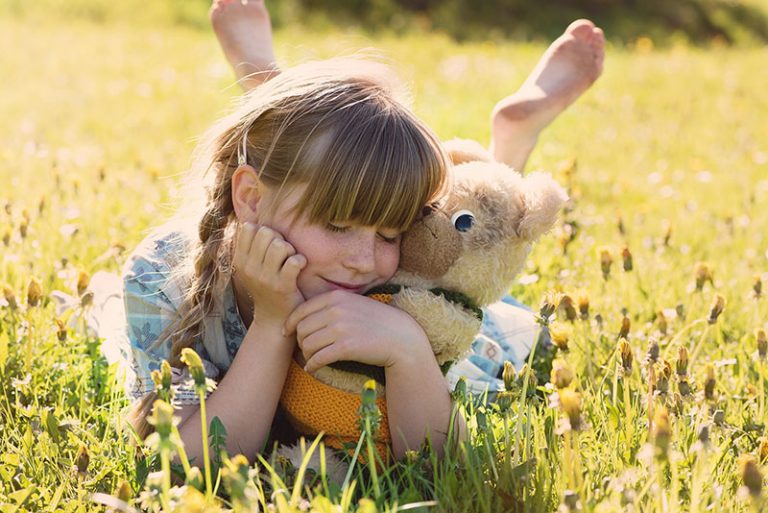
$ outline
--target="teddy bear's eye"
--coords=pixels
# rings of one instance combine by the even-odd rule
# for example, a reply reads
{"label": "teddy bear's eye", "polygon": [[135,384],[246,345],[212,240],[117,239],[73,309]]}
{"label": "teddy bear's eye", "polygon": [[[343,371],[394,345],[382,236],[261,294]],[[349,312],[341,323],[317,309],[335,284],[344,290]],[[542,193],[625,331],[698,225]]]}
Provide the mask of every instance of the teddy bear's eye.
{"label": "teddy bear's eye", "polygon": [[467,210],[460,210],[452,215],[451,221],[457,231],[461,232],[465,232],[470,230],[474,224],[475,218],[473,213]]}

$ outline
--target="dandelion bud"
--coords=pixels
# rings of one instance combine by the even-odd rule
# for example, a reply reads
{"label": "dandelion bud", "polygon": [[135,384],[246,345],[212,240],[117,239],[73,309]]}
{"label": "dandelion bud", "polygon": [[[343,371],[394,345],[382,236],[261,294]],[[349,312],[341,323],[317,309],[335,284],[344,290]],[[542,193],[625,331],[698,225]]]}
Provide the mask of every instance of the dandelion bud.
{"label": "dandelion bud", "polygon": [[93,303],[94,293],[90,291],[88,291],[81,296],[80,300],[80,304],[82,308],[90,307]]}
{"label": "dandelion bud", "polygon": [[67,329],[65,323],[59,319],[54,319],[57,326],[57,339],[61,342],[66,341],[67,335]]}
{"label": "dandelion bud", "polygon": [[84,271],[80,271],[78,275],[77,284],[77,292],[79,296],[82,296],[86,291],[90,282],[90,275]]}
{"label": "dandelion bud", "polygon": [[514,390],[517,374],[513,364],[509,361],[505,361],[503,367],[502,377],[504,382],[505,390],[510,391]]}
{"label": "dandelion bud", "polygon": [[753,383],[747,383],[744,388],[744,392],[749,396],[752,397],[756,397],[758,393],[758,390]]}
{"label": "dandelion bud", "polygon": [[608,247],[601,247],[599,250],[599,254],[601,270],[604,281],[608,279],[610,275],[610,269],[613,262],[613,258],[610,251]]}
{"label": "dandelion bud", "polygon": [[45,196],[41,196],[41,197],[38,204],[38,215],[42,215],[44,213],[46,206],[46,198]]}
{"label": "dandelion bud", "polygon": [[247,459],[243,455],[239,454],[227,461],[222,471],[222,479],[225,488],[228,492],[232,501],[236,506],[235,510],[241,510],[244,505],[248,503],[246,493],[249,481],[248,476],[249,467]]}
{"label": "dandelion bud", "polygon": [[567,328],[565,325],[558,323],[553,323],[548,327],[551,341],[555,344],[560,351],[566,352],[568,351],[569,333]]}
{"label": "dandelion bud", "polygon": [[713,414],[713,421],[716,425],[720,426],[724,425],[725,421],[725,412],[721,409],[717,409]]}
{"label": "dandelion bud", "polygon": [[689,357],[687,348],[684,346],[680,346],[678,350],[678,358],[676,362],[676,371],[677,375],[682,377],[687,376],[688,371]]}
{"label": "dandelion bud", "polygon": [[628,342],[623,338],[619,343],[618,347],[618,351],[620,356],[621,364],[625,374],[629,374],[632,370],[633,358],[633,353],[631,347]]}
{"label": "dandelion bud", "polygon": [[377,434],[381,415],[376,402],[376,382],[371,379],[365,382],[361,395],[361,404],[358,410],[359,424],[359,428],[361,432],[366,431],[366,419],[373,435]]}
{"label": "dandelion bud", "polygon": [[657,380],[654,388],[661,394],[666,394],[669,389],[669,380],[672,373],[672,368],[670,363],[666,360],[664,360],[661,366],[660,371],[657,376]]}
{"label": "dandelion bud", "polygon": [[115,495],[117,498],[125,503],[129,503],[133,496],[133,491],[131,485],[125,480],[121,480],[116,491],[115,490]]}
{"label": "dandelion bud", "polygon": [[151,373],[151,377],[154,383],[156,392],[161,400],[171,403],[173,397],[172,378],[172,373],[170,365],[165,359],[161,365],[161,370],[153,370]]}
{"label": "dandelion bud", "polygon": [[768,459],[768,437],[760,437],[759,441],[758,452],[759,460],[761,464],[766,462]]}
{"label": "dandelion bud", "polygon": [[665,220],[662,225],[664,233],[663,238],[663,245],[666,247],[669,247],[672,234],[672,226],[669,221]]}
{"label": "dandelion bud", "polygon": [[718,318],[724,310],[726,302],[724,297],[718,294],[715,298],[712,305],[709,315],[708,322],[710,324],[715,324]]}
{"label": "dandelion bud", "polygon": [[524,385],[527,379],[528,385],[528,392],[535,389],[538,385],[538,380],[534,371],[525,363],[518,374],[518,377],[522,385]]}
{"label": "dandelion bud", "polygon": [[653,443],[656,449],[656,456],[661,459],[667,459],[672,434],[669,422],[669,414],[667,410],[663,405],[654,412],[653,431]]}
{"label": "dandelion bud", "polygon": [[629,272],[633,270],[633,258],[629,248],[625,246],[622,251],[623,268],[625,272]]}
{"label": "dandelion bud", "polygon": [[153,405],[152,411],[151,415],[147,418],[147,422],[154,427],[161,439],[168,440],[170,437],[172,428],[176,420],[173,415],[174,411],[173,406],[166,402],[161,400],[156,400]]}
{"label": "dandelion bud", "polygon": [[550,291],[545,294],[541,307],[539,315],[544,322],[548,322],[549,318],[553,315],[557,308],[561,299],[562,294],[554,291]]}
{"label": "dandelion bud", "polygon": [[685,308],[684,304],[680,303],[680,304],[676,305],[675,311],[677,316],[682,320],[685,320],[686,317]]}
{"label": "dandelion bud", "polygon": [[617,228],[619,232],[622,236],[626,235],[626,231],[624,223],[623,218],[622,216],[618,216],[617,223]]}
{"label": "dandelion bud", "polygon": [[33,277],[30,281],[28,285],[27,294],[27,303],[30,307],[34,307],[38,305],[43,296],[43,291],[42,286],[39,280]]}
{"label": "dandelion bud", "polygon": [[89,454],[85,445],[81,445],[75,460],[75,464],[77,471],[79,475],[84,476],[87,472],[90,460]]}
{"label": "dandelion bud", "polygon": [[657,311],[656,321],[658,326],[659,331],[662,335],[666,336],[668,332],[668,322],[666,316],[662,310]]}
{"label": "dandelion bud", "polygon": [[708,400],[714,400],[714,396],[716,383],[714,367],[711,363],[707,363],[705,367],[705,377],[704,388],[705,398]]}
{"label": "dandelion bud", "polygon": [[589,320],[590,300],[589,295],[584,290],[578,294],[577,299],[578,308],[581,320]]}
{"label": "dandelion bud", "polygon": [[710,438],[710,426],[707,424],[703,424],[699,429],[697,434],[697,438],[700,443],[705,446],[709,444]]}
{"label": "dandelion bud", "polygon": [[754,297],[760,299],[762,292],[762,278],[760,274],[756,274],[753,278],[753,284],[752,286]]}
{"label": "dandelion bud", "polygon": [[181,361],[186,364],[194,382],[196,388],[205,390],[206,384],[206,376],[204,367],[202,361],[197,353],[192,348],[183,348],[181,354]]}
{"label": "dandelion bud", "polygon": [[689,382],[686,377],[680,377],[678,381],[678,390],[681,396],[687,396],[691,394],[692,390]]}
{"label": "dandelion bud", "polygon": [[558,390],[559,404],[562,411],[567,417],[570,429],[576,431],[580,431],[582,427],[581,410],[581,399],[580,394],[568,388],[563,388]]}
{"label": "dandelion bud", "polygon": [[708,282],[713,285],[713,277],[711,269],[709,265],[705,263],[701,262],[697,262],[694,267],[695,287],[697,291],[702,292],[704,285]]}
{"label": "dandelion bud", "polygon": [[658,360],[660,354],[660,350],[659,345],[657,340],[652,337],[649,341],[648,349],[646,355],[646,361],[654,363]]}
{"label": "dandelion bud", "polygon": [[28,232],[29,222],[26,218],[22,218],[19,225],[19,234],[22,239],[26,239]]}
{"label": "dandelion bud", "polygon": [[12,288],[7,285],[3,285],[3,295],[5,300],[10,308],[15,310],[19,306],[14,292]]}
{"label": "dandelion bud", "polygon": [[576,320],[577,316],[577,312],[575,307],[573,298],[569,295],[565,294],[561,298],[559,307],[561,311],[563,311],[567,321],[572,322]]}
{"label": "dandelion bud", "polygon": [[566,361],[562,359],[555,359],[552,364],[552,368],[550,378],[550,382],[558,389],[566,388],[570,385],[574,378],[574,373],[568,365]]}
{"label": "dandelion bud", "polygon": [[631,321],[627,315],[623,315],[620,330],[618,334],[617,339],[624,339],[628,338],[631,325]]}
{"label": "dandelion bud", "polygon": [[743,485],[752,497],[757,498],[760,496],[763,482],[763,476],[755,459],[752,455],[746,454],[739,457],[739,462],[741,478]]}
{"label": "dandelion bud", "polygon": [[10,229],[6,229],[3,234],[2,239],[4,246],[9,247],[12,236],[12,233]]}
{"label": "dandelion bud", "polygon": [[768,338],[764,329],[758,329],[755,333],[756,338],[758,355],[760,359],[765,360],[768,353]]}

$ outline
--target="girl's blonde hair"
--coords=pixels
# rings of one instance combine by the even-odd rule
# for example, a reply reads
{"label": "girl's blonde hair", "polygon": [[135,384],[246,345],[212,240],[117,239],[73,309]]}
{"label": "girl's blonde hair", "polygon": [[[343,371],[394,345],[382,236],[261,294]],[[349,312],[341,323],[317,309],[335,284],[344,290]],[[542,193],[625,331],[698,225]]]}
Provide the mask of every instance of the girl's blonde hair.
{"label": "girl's blonde hair", "polygon": [[[181,350],[201,340],[211,359],[220,368],[227,369],[231,361],[225,344],[219,317],[223,314],[222,295],[231,278],[230,254],[236,222],[232,199],[232,175],[239,165],[246,163],[256,169],[263,184],[278,191],[278,198],[296,184],[306,184],[305,192],[294,209],[294,216],[306,215],[310,222],[323,223],[345,221],[404,230],[417,218],[422,208],[440,194],[444,186],[447,161],[438,138],[399,101],[398,86],[385,65],[359,59],[337,59],[305,64],[289,69],[247,94],[238,109],[214,125],[198,148],[193,166],[204,178],[206,195],[197,226],[197,235],[185,264],[177,272],[186,284],[179,312],[180,318],[161,335],[162,340],[171,339],[171,366],[179,367]],[[155,397],[153,393],[143,398],[132,413],[132,423],[142,438],[150,432],[146,419]]]}

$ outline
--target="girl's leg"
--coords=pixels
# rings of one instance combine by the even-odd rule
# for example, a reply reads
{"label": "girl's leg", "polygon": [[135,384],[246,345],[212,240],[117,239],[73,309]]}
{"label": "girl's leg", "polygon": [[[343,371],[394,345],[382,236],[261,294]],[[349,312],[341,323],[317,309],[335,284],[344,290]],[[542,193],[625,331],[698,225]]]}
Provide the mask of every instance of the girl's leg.
{"label": "girl's leg", "polygon": [[496,159],[520,171],[524,169],[527,160],[537,141],[539,133],[564,110],[589,88],[602,72],[604,56],[604,33],[589,20],[581,19],[571,23],[562,35],[551,44],[524,83],[517,92],[501,100],[492,111],[492,130],[491,151]]}
{"label": "girl's leg", "polygon": [[209,14],[213,28],[224,54],[235,73],[241,86],[247,91],[261,84],[279,72],[274,54],[270,16],[263,0],[213,0]]}

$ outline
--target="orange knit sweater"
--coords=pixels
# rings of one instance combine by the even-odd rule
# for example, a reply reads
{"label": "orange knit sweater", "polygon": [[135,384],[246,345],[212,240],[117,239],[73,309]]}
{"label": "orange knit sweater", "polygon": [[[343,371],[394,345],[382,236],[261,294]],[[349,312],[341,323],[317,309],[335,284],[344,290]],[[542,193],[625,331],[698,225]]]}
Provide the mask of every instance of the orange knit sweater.
{"label": "orange knit sweater", "polygon": [[[298,432],[306,437],[314,437],[323,432],[325,445],[338,449],[345,449],[344,445],[355,447],[360,437],[358,426],[358,410],[361,404],[360,395],[339,390],[321,382],[302,369],[293,359],[290,364],[280,401],[290,423]],[[387,462],[390,446],[390,436],[385,399],[380,397],[375,401],[381,413],[381,421],[376,446],[382,461]],[[365,461],[361,452],[360,460]]]}

